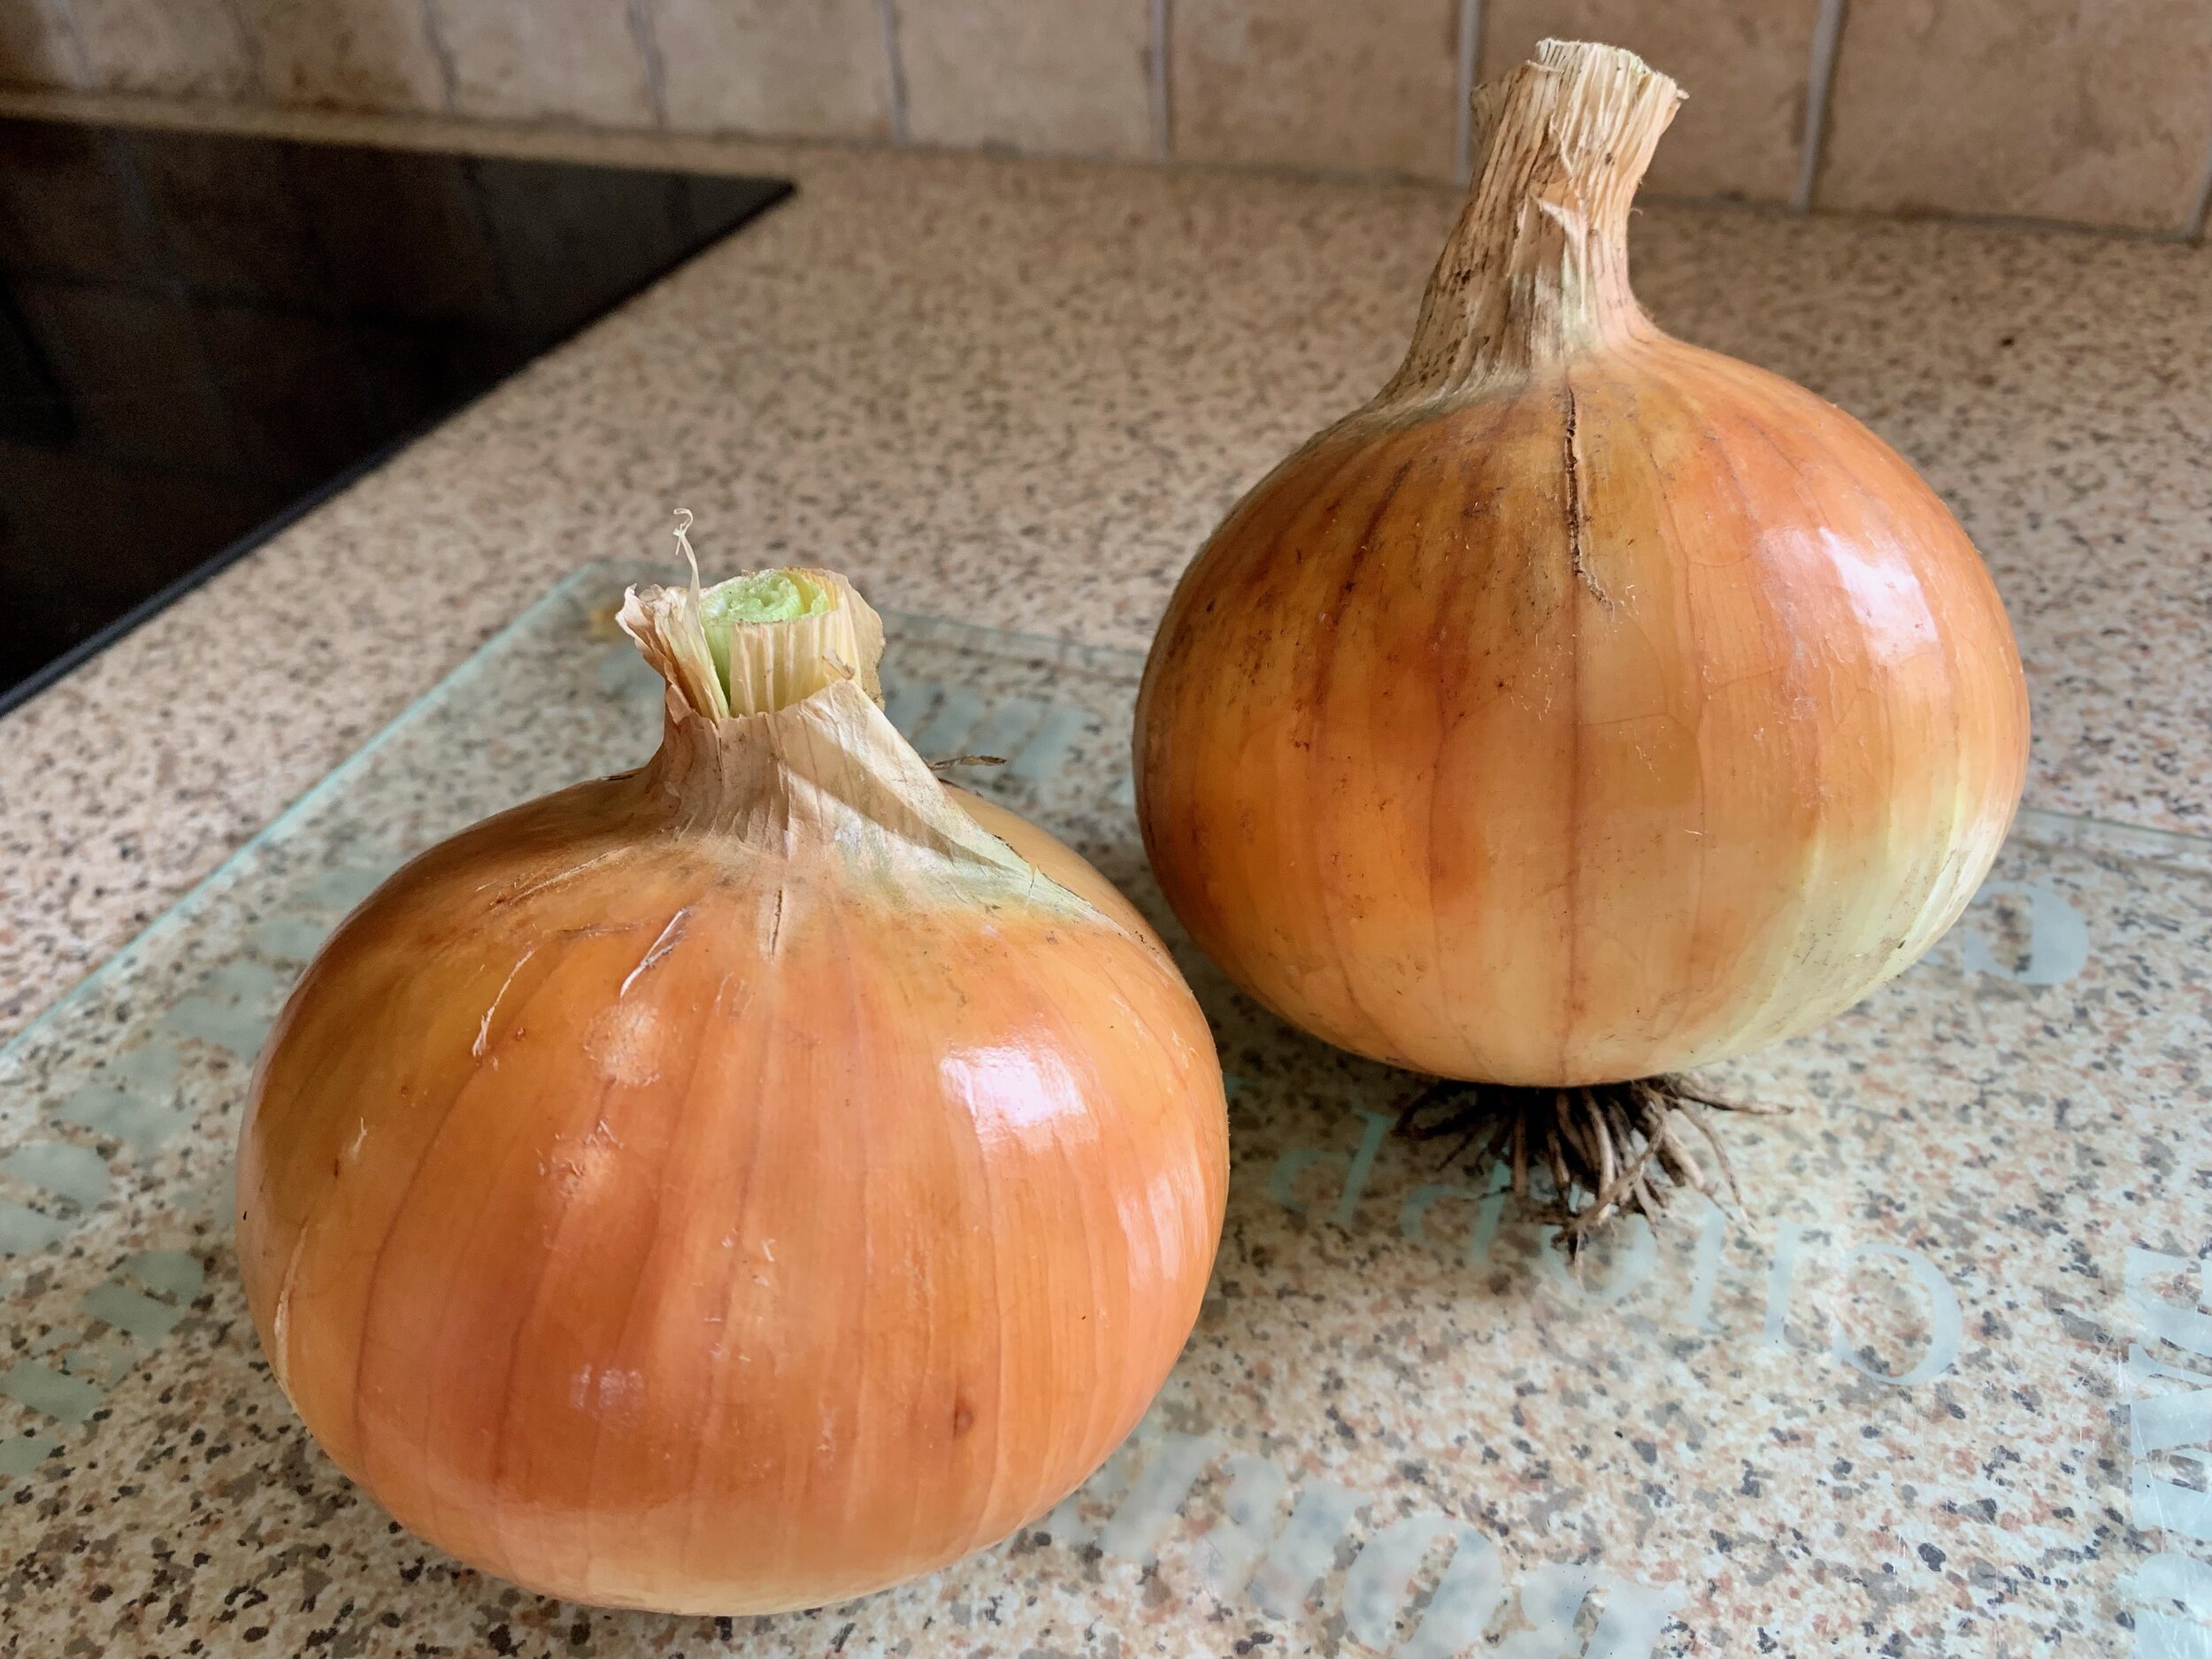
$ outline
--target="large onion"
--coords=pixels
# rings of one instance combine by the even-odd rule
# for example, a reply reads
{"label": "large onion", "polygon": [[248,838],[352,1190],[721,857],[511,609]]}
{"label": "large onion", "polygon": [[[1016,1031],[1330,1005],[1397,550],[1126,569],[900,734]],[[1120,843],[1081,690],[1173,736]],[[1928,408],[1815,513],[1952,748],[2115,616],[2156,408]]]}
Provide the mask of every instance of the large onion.
{"label": "large onion", "polygon": [[1138,717],[1138,790],[1146,842],[1166,895],[1198,944],[1260,1001],[1333,1044],[1441,1077],[1555,1088],[1644,1078],[1727,1056],[1821,1024],[1917,958],[1967,903],[2002,841],[2023,784],[2028,718],[2019,660],[1997,593],[1958,523],[1904,461],[1847,413],[1768,372],[1665,337],[1637,305],[1626,280],[1630,198],[1679,96],[1672,82],[1617,49],[1553,42],[1478,104],[1486,150],[1476,188],[1429,286],[1409,356],[1379,396],[1288,457],[1238,504],[1180,581],[1151,653]]}
{"label": "large onion", "polygon": [[535,1589],[593,1602],[695,1612],[754,1612],[826,1603],[933,1569],[1028,1522],[1082,1480],[1130,1430],[1163,1380],[1196,1317],[1224,1214],[1226,1150],[1222,1085],[1206,1022],[1155,935],[1099,875],[1040,830],[938,781],[871,700],[880,628],[841,578],[798,570],[724,585],[698,603],[689,592],[634,593],[622,618],[670,681],[663,748],[643,771],[572,788],[488,820],[408,864],[342,926],[298,987],[264,1056],[242,1135],[237,1246],[250,1304],[276,1377],[326,1451],[408,1527],[467,1562]]}

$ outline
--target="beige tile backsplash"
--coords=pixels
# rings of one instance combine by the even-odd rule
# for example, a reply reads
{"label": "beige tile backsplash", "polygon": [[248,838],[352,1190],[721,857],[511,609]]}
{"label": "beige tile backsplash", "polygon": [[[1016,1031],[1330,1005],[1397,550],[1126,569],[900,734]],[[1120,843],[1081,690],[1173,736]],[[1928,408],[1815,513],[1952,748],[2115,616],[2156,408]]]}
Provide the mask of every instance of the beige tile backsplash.
{"label": "beige tile backsplash", "polygon": [[453,68],[453,108],[459,113],[489,119],[572,121],[603,127],[641,127],[657,124],[657,109],[640,13],[624,0],[434,0],[434,12],[442,45]]}
{"label": "beige tile backsplash", "polygon": [[1170,61],[1173,151],[1179,159],[1451,179],[1457,173],[1460,0],[1174,0]]}
{"label": "beige tile backsplash", "polygon": [[90,85],[114,90],[234,99],[255,98],[264,95],[253,42],[242,17],[229,0],[66,0],[67,12],[85,55]]}
{"label": "beige tile backsplash", "polygon": [[2212,0],[1854,0],[1837,72],[1816,204],[1859,210],[2028,216],[2155,230],[2172,230],[2192,209],[2212,150]]}
{"label": "beige tile backsplash", "polygon": [[1025,151],[1130,158],[1149,156],[1154,150],[1149,0],[891,0],[911,136],[918,142],[956,147],[1002,145]]}
{"label": "beige tile backsplash", "polygon": [[270,96],[280,104],[378,111],[442,108],[449,93],[430,27],[430,12],[420,0],[237,0],[258,42],[262,73]]}
{"label": "beige tile backsplash", "polygon": [[0,85],[12,86],[75,88],[85,83],[88,75],[72,35],[69,14],[60,9],[56,0],[13,0],[12,4],[0,4]]}
{"label": "beige tile backsplash", "polygon": [[666,123],[680,131],[882,140],[894,136],[894,99],[881,0],[649,0],[648,10],[662,68]]}
{"label": "beige tile backsplash", "polygon": [[1504,73],[1543,35],[1611,40],[1639,50],[1690,93],[1651,170],[1655,192],[1836,210],[2038,218],[2166,234],[2199,234],[2212,177],[2212,0],[0,0],[0,82],[232,102],[450,113],[481,120],[1006,149],[1019,153],[1309,169],[1450,181],[1465,169],[1463,100],[1474,80]]}

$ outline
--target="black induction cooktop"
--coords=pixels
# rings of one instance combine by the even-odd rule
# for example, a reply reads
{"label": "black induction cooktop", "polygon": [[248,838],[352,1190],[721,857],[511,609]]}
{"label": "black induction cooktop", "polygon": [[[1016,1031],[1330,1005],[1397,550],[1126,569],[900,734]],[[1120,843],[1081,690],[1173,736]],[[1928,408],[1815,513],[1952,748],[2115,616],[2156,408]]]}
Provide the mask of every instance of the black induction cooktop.
{"label": "black induction cooktop", "polygon": [[0,119],[0,713],[15,705],[444,416],[790,191],[777,180],[303,143],[263,138]]}

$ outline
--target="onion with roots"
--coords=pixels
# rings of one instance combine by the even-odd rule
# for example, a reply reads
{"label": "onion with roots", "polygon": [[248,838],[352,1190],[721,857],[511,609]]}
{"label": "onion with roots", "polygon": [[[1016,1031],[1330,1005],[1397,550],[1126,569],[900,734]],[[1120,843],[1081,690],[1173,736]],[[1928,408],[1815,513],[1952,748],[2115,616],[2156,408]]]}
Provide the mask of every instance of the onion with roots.
{"label": "onion with roots", "polygon": [[931,1571],[1031,1521],[1082,1481],[1133,1427],[1196,1319],[1224,1215],[1227,1143],[1222,1083],[1207,1022],[1156,935],[1076,854],[1009,813],[941,783],[873,700],[880,626],[841,577],[793,569],[696,590],[634,591],[620,618],[668,681],[663,747],[644,770],[569,789],[490,819],[407,864],[338,930],[292,996],[259,1066],[240,1149],[238,1255],[250,1305],[275,1377],[327,1454],[410,1529],[470,1563],[536,1590],[588,1602],[697,1613],[761,1612],[829,1603]]}
{"label": "onion with roots", "polygon": [[1676,1116],[1701,1095],[1671,1075],[1818,1026],[1915,961],[1968,903],[2005,837],[2023,786],[2029,722],[2020,660],[1997,592],[1959,524],[1906,462],[1850,416],[1783,378],[1661,334],[1629,290],[1625,232],[1632,194],[1680,95],[1627,51],[1551,42],[1478,103],[1480,175],[1429,286],[1405,364],[1378,397],[1285,460],[1237,505],[1182,578],[1151,651],[1137,716],[1136,775],[1145,841],[1167,898],[1197,943],[1258,1001],[1329,1042],[1440,1079],[1407,1124],[1487,1138],[1525,1190],[1531,1168],[1549,1169],[1569,1243],[1612,1213],[1659,1208],[1670,1186],[1713,1187],[1716,1164]]}

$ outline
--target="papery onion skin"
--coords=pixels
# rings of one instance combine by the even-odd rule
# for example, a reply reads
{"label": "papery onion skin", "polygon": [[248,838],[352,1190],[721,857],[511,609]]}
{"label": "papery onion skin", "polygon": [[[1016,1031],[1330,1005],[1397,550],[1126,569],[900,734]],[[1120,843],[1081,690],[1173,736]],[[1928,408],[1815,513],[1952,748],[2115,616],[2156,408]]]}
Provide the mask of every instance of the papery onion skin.
{"label": "papery onion skin", "polygon": [[[1161,944],[1125,901],[1071,851],[1003,810],[953,791],[856,861],[853,848],[756,820],[692,810],[759,752],[672,697],[668,740],[652,769],[566,791],[490,820],[409,864],[341,928],[294,995],[264,1058],[241,1148],[239,1253],[250,1304],[278,1379],[325,1450],[409,1528],[470,1563],[535,1590],[594,1603],[695,1613],[761,1612],[825,1604],[933,1571],[1035,1518],[1084,1479],[1129,1432],[1165,1377],[1198,1313],[1225,1203],[1225,1116],[1210,1030]],[[982,829],[1033,868],[980,907],[901,864],[916,841]],[[776,764],[822,778],[823,731],[787,729]],[[882,719],[849,682],[801,704],[842,698],[841,721]]]}
{"label": "papery onion skin", "polygon": [[[1968,902],[2006,834],[2024,778],[2028,709],[2016,648],[1993,585],[1957,521],[1903,460],[1850,416],[1777,375],[1661,334],[1625,287],[1625,205],[1676,95],[1625,53],[1565,46],[1485,111],[1510,126],[1568,76],[1605,81],[1580,111],[1539,108],[1550,130],[1507,131],[1432,286],[1408,365],[1376,403],[1321,434],[1255,487],[1212,537],[1178,587],[1151,653],[1137,715],[1137,783],[1145,841],[1165,895],[1197,944],[1261,1002],[1335,1045],[1439,1076],[1547,1087],[1616,1081],[1706,1064],[1814,1027],[1916,960]],[[1648,133],[1620,115],[1640,98]]]}

